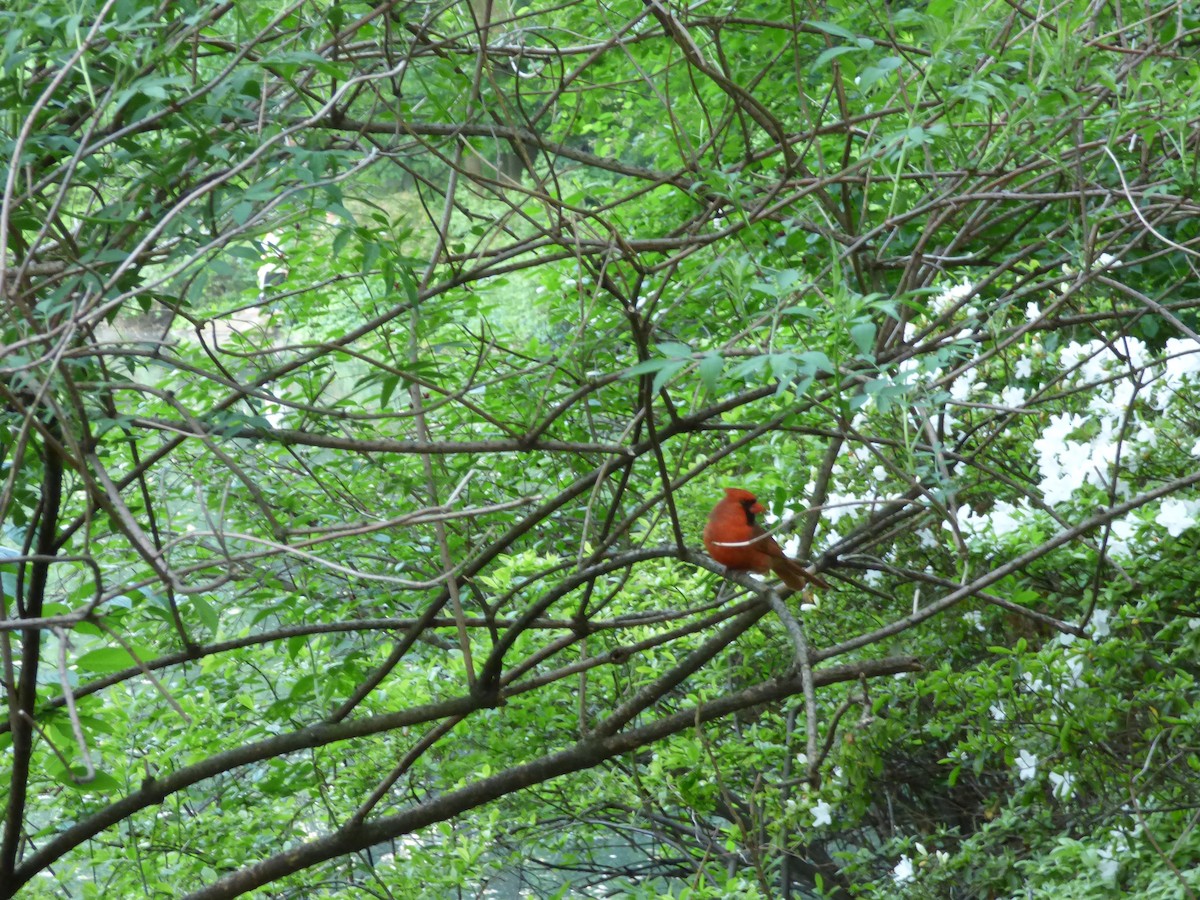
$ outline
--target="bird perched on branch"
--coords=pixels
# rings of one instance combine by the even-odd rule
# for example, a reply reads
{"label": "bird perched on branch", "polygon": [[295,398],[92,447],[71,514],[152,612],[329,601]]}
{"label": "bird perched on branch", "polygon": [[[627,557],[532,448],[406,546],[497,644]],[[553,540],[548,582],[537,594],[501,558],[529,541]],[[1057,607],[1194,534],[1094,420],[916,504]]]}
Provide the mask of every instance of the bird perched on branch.
{"label": "bird perched on branch", "polygon": [[711,511],[702,536],[707,551],[712,558],[732,570],[745,570],[758,573],[774,571],[790,589],[799,590],[811,583],[825,589],[829,589],[829,584],[796,561],[786,556],[776,541],[757,524],[755,516],[765,511],[753,493],[739,488],[726,488],[724,497]]}

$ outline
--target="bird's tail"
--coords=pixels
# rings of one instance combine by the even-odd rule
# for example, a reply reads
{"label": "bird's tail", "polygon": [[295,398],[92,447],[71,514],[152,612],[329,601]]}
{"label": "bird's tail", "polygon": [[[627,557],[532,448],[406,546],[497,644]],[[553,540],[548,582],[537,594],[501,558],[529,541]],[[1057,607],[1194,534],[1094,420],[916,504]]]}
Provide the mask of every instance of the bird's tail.
{"label": "bird's tail", "polygon": [[787,587],[799,591],[811,583],[823,589],[829,589],[830,585],[819,576],[803,567],[800,563],[783,556],[771,556],[771,569],[779,576]]}

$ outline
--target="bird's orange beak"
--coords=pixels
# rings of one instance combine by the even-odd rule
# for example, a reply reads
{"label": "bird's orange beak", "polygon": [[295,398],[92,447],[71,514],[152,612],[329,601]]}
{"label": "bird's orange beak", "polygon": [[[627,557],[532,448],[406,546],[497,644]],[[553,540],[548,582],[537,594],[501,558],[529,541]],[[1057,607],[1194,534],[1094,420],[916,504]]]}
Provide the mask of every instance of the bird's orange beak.
{"label": "bird's orange beak", "polygon": [[761,504],[756,501],[750,508],[749,511],[753,514],[761,514],[765,512],[764,508]]}

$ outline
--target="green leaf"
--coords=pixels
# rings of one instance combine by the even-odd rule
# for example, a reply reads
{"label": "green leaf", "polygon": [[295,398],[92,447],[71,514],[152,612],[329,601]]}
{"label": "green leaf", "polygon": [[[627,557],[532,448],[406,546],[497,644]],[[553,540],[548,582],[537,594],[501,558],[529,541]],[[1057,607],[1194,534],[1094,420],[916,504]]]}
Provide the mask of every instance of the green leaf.
{"label": "green leaf", "polygon": [[652,391],[657,392],[681,369],[688,365],[689,360],[667,360],[665,365],[658,371],[654,378],[652,385]]}
{"label": "green leaf", "polygon": [[346,246],[354,235],[353,229],[347,228],[342,228],[337,231],[330,247],[330,252],[333,258],[339,258],[344,251]]}
{"label": "green leaf", "polygon": [[781,315],[797,316],[812,319],[819,317],[819,310],[805,306],[792,306],[781,310]]}
{"label": "green leaf", "polygon": [[625,370],[622,374],[621,378],[629,378],[653,372],[657,372],[674,361],[663,358],[654,358],[637,363]]}
{"label": "green leaf", "polygon": [[324,57],[314,52],[308,51],[292,51],[288,52],[277,52],[264,56],[257,63],[265,68],[276,68],[286,73],[290,73],[310,67],[328,76],[335,77],[341,77],[345,74],[342,68],[332,63]]}
{"label": "green leaf", "polygon": [[382,409],[390,409],[390,402],[396,388],[402,379],[399,375],[389,373],[380,380],[380,393],[379,404]]}
{"label": "green leaf", "polygon": [[840,45],[834,47],[828,48],[820,53],[814,62],[812,67],[814,70],[823,66],[831,60],[848,53],[859,52],[862,48],[856,46],[846,45]]}
{"label": "green leaf", "polygon": [[849,330],[851,338],[862,355],[866,357],[873,357],[874,348],[877,330],[874,322],[862,322],[852,326]]}
{"label": "green leaf", "polygon": [[929,134],[925,129],[920,126],[912,126],[904,132],[905,140],[910,144],[916,146],[920,146],[928,142],[930,138]]}
{"label": "green leaf", "polygon": [[262,253],[250,246],[234,244],[225,248],[225,252],[229,255],[234,257],[258,262],[262,257]]}
{"label": "green leaf", "polygon": [[775,376],[786,379],[795,373],[797,366],[796,356],[788,353],[773,353],[768,355],[768,360],[771,371]]}
{"label": "green leaf", "polygon": [[247,201],[240,201],[230,209],[229,214],[234,223],[240,226],[245,224],[254,213],[254,205]]}
{"label": "green leaf", "polygon": [[833,375],[837,370],[829,357],[822,351],[813,350],[803,352],[797,356],[801,362],[803,370],[811,374],[822,372]]}
{"label": "green leaf", "polygon": [[685,344],[677,342],[665,342],[657,345],[657,350],[664,356],[675,358],[691,357],[693,352],[689,346]]}
{"label": "green leaf", "polygon": [[219,624],[219,616],[215,607],[211,604],[201,595],[197,594],[191,596],[191,604],[196,611],[199,617],[201,622],[210,633],[214,635],[218,632]]}
{"label": "green leaf", "polygon": [[746,378],[759,375],[766,369],[769,364],[767,356],[755,356],[741,361],[732,368],[729,373],[730,377],[741,378]]}
{"label": "green leaf", "polygon": [[303,635],[294,635],[287,640],[287,651],[290,660],[295,661],[307,643],[307,636]]}
{"label": "green leaf", "polygon": [[859,86],[865,89],[869,87],[877,81],[888,76],[904,62],[899,57],[888,57],[876,64],[864,68],[859,76]]}
{"label": "green leaf", "polygon": [[289,699],[294,700],[309,698],[314,692],[315,684],[315,677],[310,673],[306,673],[296,680],[289,694]]}
{"label": "green leaf", "polygon": [[814,28],[832,36],[852,40],[857,39],[855,33],[838,24],[823,21],[813,20],[805,20],[804,24]]}
{"label": "green leaf", "polygon": [[119,671],[136,666],[136,662],[125,648],[114,647],[94,650],[84,654],[76,660],[76,667],[82,671],[98,673],[107,673]]}
{"label": "green leaf", "polygon": [[698,374],[703,385],[710,394],[716,394],[724,362],[723,358],[719,354],[712,353],[704,355],[698,366]]}
{"label": "green leaf", "polygon": [[401,266],[396,269],[396,276],[402,287],[409,302],[415,306],[419,301],[418,287],[411,268],[407,266]]}
{"label": "green leaf", "polygon": [[363,256],[360,271],[365,276],[369,275],[374,269],[375,264],[383,251],[379,243],[374,241],[364,242],[363,249]]}
{"label": "green leaf", "polygon": [[61,766],[55,766],[52,772],[53,777],[62,784],[80,792],[108,794],[118,793],[122,790],[122,786],[113,776],[101,771],[95,771],[92,780],[85,782],[80,781],[86,774],[86,769],[82,766],[73,766],[70,773],[65,772]]}

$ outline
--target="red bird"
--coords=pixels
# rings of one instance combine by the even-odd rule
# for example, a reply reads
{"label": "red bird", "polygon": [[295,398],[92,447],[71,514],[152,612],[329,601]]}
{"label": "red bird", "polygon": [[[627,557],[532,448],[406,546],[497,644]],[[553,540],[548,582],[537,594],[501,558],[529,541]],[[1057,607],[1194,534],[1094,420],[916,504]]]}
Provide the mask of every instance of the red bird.
{"label": "red bird", "polygon": [[732,570],[746,570],[762,574],[772,569],[790,589],[801,590],[810,582],[828,590],[828,583],[785,555],[779,545],[756,524],[755,516],[765,511],[753,493],[739,488],[725,488],[725,497],[712,509],[702,536],[705,547],[712,558]]}

